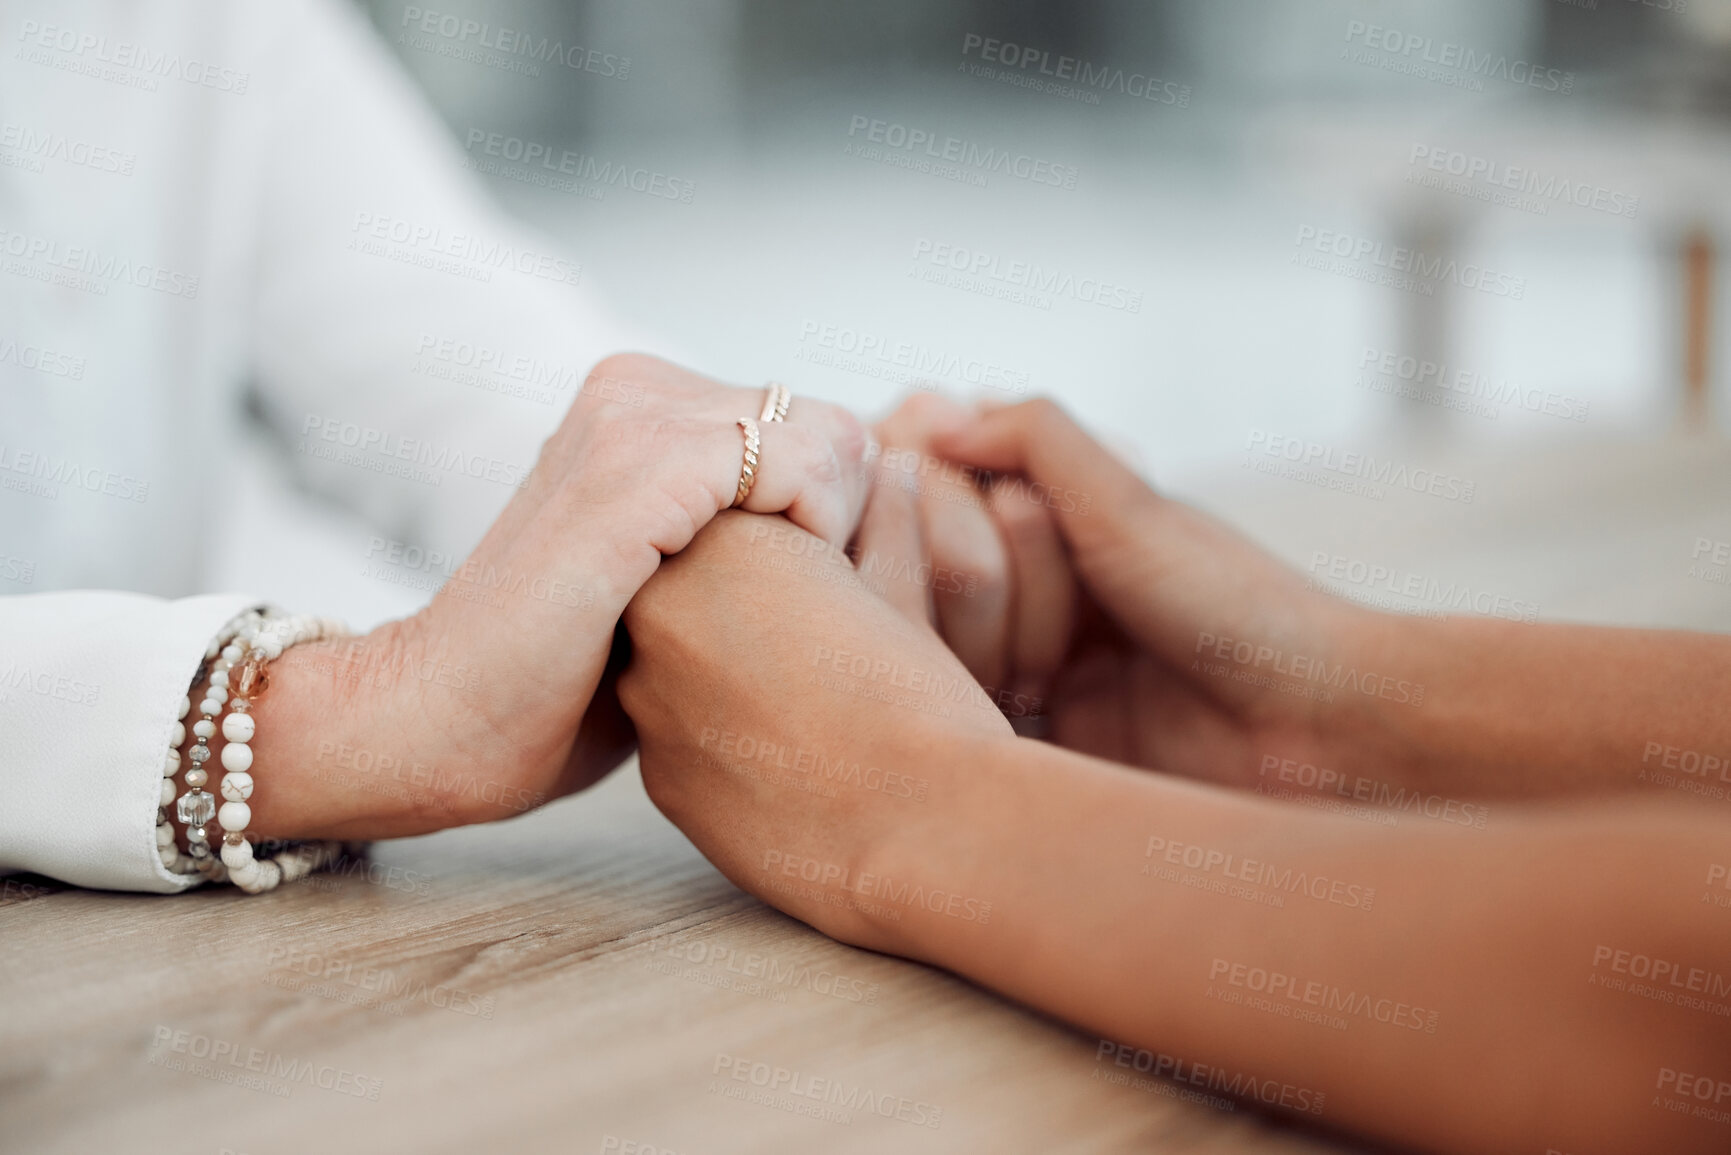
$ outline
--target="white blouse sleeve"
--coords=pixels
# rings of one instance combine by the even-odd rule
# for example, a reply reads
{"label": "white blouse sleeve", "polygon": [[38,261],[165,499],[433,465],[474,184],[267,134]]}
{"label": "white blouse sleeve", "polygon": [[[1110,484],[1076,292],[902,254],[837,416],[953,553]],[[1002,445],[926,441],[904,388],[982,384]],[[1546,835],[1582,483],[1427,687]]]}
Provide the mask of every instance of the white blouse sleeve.
{"label": "white blouse sleeve", "polygon": [[179,710],[208,645],[229,619],[258,600],[241,595],[211,595],[169,601],[132,593],[85,591],[0,597],[0,796],[0,871],[33,871],[79,886],[163,893],[182,891],[200,879],[180,877],[166,870],[156,850],[155,829],[165,757]]}
{"label": "white blouse sleeve", "polygon": [[591,287],[580,255],[525,229],[502,213],[465,165],[466,155],[352,4],[304,0],[273,8],[267,112],[257,139],[259,244],[252,353],[263,410],[290,448],[289,457],[302,484],[364,514],[373,524],[432,548],[466,554],[520,485],[597,361],[607,353],[643,346],[644,338],[610,311]]}

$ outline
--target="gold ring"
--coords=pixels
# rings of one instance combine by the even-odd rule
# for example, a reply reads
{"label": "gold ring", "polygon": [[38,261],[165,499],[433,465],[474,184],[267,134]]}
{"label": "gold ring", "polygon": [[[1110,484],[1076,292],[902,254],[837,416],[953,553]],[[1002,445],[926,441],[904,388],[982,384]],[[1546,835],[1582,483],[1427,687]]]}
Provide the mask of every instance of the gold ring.
{"label": "gold ring", "polygon": [[753,487],[759,462],[760,444],[760,434],[757,422],[750,418],[743,417],[736,420],[744,435],[744,453],[742,467],[738,482],[736,496],[732,504],[734,508],[742,506]]}
{"label": "gold ring", "polygon": [[772,381],[768,386],[768,390],[764,404],[758,420],[762,421],[779,422],[784,421],[791,402],[791,392],[786,386]]}

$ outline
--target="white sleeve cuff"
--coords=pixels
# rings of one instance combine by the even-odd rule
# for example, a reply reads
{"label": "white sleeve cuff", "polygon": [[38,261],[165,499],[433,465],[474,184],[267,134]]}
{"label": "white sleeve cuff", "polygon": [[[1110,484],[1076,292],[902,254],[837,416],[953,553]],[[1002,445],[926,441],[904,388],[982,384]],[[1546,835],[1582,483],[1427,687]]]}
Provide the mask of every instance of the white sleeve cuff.
{"label": "white sleeve cuff", "polygon": [[168,872],[159,857],[154,837],[164,761],[180,706],[210,642],[227,621],[260,599],[231,594],[168,600],[124,592],[84,591],[0,597],[0,786],[6,801],[0,808],[0,871],[33,871],[79,886],[160,893],[177,893],[203,879]]}

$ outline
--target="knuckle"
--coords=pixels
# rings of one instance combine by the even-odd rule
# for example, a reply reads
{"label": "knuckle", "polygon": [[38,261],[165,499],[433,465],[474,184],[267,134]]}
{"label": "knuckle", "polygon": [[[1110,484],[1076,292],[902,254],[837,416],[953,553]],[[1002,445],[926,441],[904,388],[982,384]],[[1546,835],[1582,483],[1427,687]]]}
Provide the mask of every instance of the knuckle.
{"label": "knuckle", "polygon": [[[626,352],[609,355],[596,362],[587,375],[583,389],[573,405],[573,410],[580,406],[595,416],[608,415],[620,409],[642,413],[642,400],[653,402],[663,398],[674,384],[679,370],[668,362],[649,354]],[[630,406],[609,404],[607,399],[623,395],[639,397],[639,402]]]}
{"label": "knuckle", "polygon": [[809,480],[822,484],[840,481],[841,471],[835,448],[828,438],[808,427],[802,426],[789,426],[789,446]]}
{"label": "knuckle", "polygon": [[832,488],[842,481],[843,475],[841,464],[833,446],[826,443],[817,448],[807,466],[808,477],[815,483],[827,489]]}
{"label": "knuckle", "polygon": [[1045,426],[1068,420],[1067,413],[1058,402],[1048,396],[1041,396],[1029,400],[1016,407],[1027,422],[1035,426]]}
{"label": "knuckle", "polygon": [[657,376],[656,372],[664,363],[659,359],[647,354],[628,352],[606,355],[592,367],[587,378],[588,383],[593,383],[641,380],[648,377]]}
{"label": "knuckle", "polygon": [[850,464],[858,464],[864,460],[868,437],[866,428],[857,416],[846,408],[835,407],[832,421],[833,431],[830,440],[835,456]]}
{"label": "knuckle", "polygon": [[988,540],[982,535],[957,534],[941,550],[943,563],[951,569],[968,575],[977,581],[979,591],[989,592],[1007,589],[1010,580],[1008,556],[997,540]]}
{"label": "knuckle", "polygon": [[922,426],[949,415],[956,407],[955,403],[935,393],[917,393],[905,402],[903,408],[911,419]]}
{"label": "knuckle", "polygon": [[1045,507],[1037,503],[1024,487],[995,484],[991,492],[992,512],[1006,536],[1024,536],[1036,534],[1044,530],[1049,522],[1049,514]]}
{"label": "knuckle", "polygon": [[623,419],[593,423],[582,431],[582,448],[580,464],[585,471],[595,468],[598,463],[604,462],[637,460],[643,452],[664,439],[663,422],[639,419]]}

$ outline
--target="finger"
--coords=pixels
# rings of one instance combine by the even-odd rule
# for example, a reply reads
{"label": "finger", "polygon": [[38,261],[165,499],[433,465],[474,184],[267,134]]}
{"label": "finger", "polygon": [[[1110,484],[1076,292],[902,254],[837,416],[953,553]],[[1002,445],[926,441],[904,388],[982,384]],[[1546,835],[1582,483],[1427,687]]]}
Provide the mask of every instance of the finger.
{"label": "finger", "polygon": [[873,463],[868,454],[870,434],[860,420],[850,411],[840,406],[796,395],[790,404],[784,423],[812,427],[829,441],[842,470],[842,494],[846,501],[848,532],[830,540],[840,543],[849,539],[864,512],[870,492]]}
{"label": "finger", "polygon": [[1009,640],[1011,599],[1009,554],[972,471],[926,454],[922,463],[923,475],[918,480],[922,525],[933,556],[934,574],[957,575],[960,579],[933,582],[933,601],[941,636],[979,682],[995,690],[1004,688],[1009,671]]}
{"label": "finger", "polygon": [[892,480],[918,493],[922,524],[932,563],[932,602],[941,636],[980,682],[1001,689],[1009,672],[1009,558],[979,487],[980,472],[944,459],[931,451],[936,436],[971,425],[977,418],[975,407],[933,394],[916,394],[906,399],[876,430],[884,442],[883,468]]}
{"label": "finger", "polygon": [[[853,535],[864,500],[863,487],[852,479],[859,465],[857,461],[844,468],[834,441],[809,425],[786,422],[758,422],[759,446],[757,472],[742,508],[755,513],[782,513],[803,529],[835,545],[845,544]],[[737,423],[732,432],[735,444],[734,483],[721,508],[733,505],[744,457],[745,437]]]}
{"label": "finger", "polygon": [[977,414],[972,406],[935,394],[917,393],[908,397],[886,418],[878,424],[877,433],[883,444],[930,453],[932,440],[942,432],[959,429],[971,423]]}
{"label": "finger", "polygon": [[[716,514],[735,505],[744,468],[747,440],[739,422],[694,416],[618,424],[606,449],[607,470],[591,462],[570,471],[570,483],[560,490],[558,516],[563,524],[588,524],[587,538],[607,541],[620,534],[651,552],[636,561],[643,567],[626,589],[613,591],[627,600],[663,557],[681,552]],[[757,461],[742,508],[755,513],[781,513],[807,531],[839,546],[850,537],[854,517],[833,443],[809,427],[780,423],[758,423]],[[648,473],[615,479],[616,462],[653,461],[656,467]]]}
{"label": "finger", "polygon": [[934,450],[941,454],[990,471],[1021,475],[1033,486],[1021,485],[1020,477],[1006,482],[1011,488],[1023,487],[1051,510],[1061,532],[1074,545],[1082,534],[1099,543],[1110,539],[1124,520],[1134,518],[1158,499],[1150,486],[1090,436],[1061,408],[1046,398],[982,412],[975,422],[934,435]]}
{"label": "finger", "polygon": [[1008,637],[1011,690],[1029,698],[1048,699],[1051,680],[1064,663],[1072,643],[1078,611],[1079,590],[1073,567],[1052,515],[1043,505],[1004,488],[992,494],[991,505],[1010,560],[1012,601]]}
{"label": "finger", "polygon": [[889,484],[874,485],[858,532],[856,566],[866,584],[907,618],[930,628],[936,628],[936,617],[930,593],[931,583],[920,576],[932,573],[931,560],[921,528],[917,498],[885,476]]}

